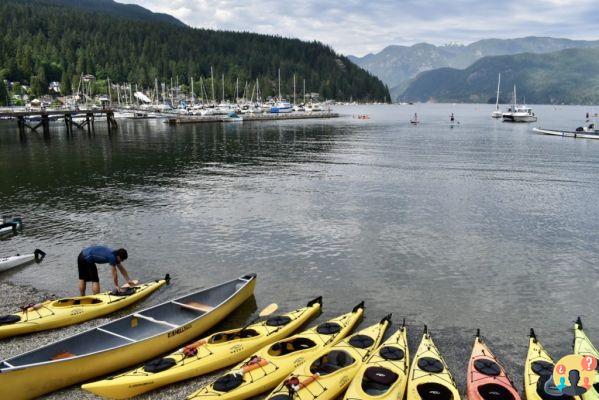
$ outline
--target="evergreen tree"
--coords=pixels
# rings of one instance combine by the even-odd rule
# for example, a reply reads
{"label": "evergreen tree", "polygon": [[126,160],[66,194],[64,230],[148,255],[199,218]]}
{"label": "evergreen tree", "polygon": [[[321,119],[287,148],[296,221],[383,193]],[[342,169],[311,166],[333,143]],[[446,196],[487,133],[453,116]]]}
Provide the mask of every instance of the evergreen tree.
{"label": "evergreen tree", "polygon": [[0,105],[5,106],[9,105],[9,95],[7,87],[3,76],[0,73]]}

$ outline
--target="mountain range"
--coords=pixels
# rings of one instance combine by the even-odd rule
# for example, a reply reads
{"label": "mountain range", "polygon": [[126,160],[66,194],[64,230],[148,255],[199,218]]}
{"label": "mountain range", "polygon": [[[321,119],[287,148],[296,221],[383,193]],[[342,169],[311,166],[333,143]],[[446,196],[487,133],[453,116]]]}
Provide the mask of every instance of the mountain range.
{"label": "mountain range", "polygon": [[501,73],[502,90],[499,103],[510,103],[512,99],[512,87],[517,84],[519,101],[523,102],[549,104],[599,104],[599,48],[573,48],[545,54],[524,53],[515,55],[484,57],[466,69],[443,68],[421,73],[411,82],[401,96],[402,100],[408,101],[461,102],[495,103],[498,74]]}
{"label": "mountain range", "polygon": [[411,80],[423,72],[446,67],[461,69],[468,67],[481,58],[489,56],[510,55],[525,53],[543,54],[571,48],[587,48],[599,46],[599,41],[587,41],[545,37],[527,37],[512,39],[487,39],[478,41],[468,45],[450,45],[438,46],[422,43],[411,46],[404,46],[392,45],[375,54],[369,54],[363,57],[348,56],[350,60],[378,77],[391,88],[391,96],[395,99],[401,96]]}

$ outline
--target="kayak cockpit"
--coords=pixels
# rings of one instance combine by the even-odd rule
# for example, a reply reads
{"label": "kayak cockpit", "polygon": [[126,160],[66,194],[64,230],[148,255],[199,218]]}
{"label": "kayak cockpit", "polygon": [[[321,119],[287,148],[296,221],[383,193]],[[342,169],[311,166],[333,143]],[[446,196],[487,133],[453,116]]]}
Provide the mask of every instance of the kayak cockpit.
{"label": "kayak cockpit", "polygon": [[397,382],[399,378],[398,374],[386,368],[380,367],[370,367],[365,370],[361,385],[364,392],[371,396],[380,396],[388,392],[395,382]]}
{"label": "kayak cockpit", "polygon": [[356,361],[348,352],[341,350],[333,350],[318,359],[311,364],[310,371],[313,374],[318,374],[322,376],[334,373],[355,363]]}
{"label": "kayak cockpit", "polygon": [[417,386],[417,391],[419,395],[422,400],[460,400],[453,397],[452,391],[442,384],[432,382],[423,384]]}
{"label": "kayak cockpit", "polygon": [[271,356],[278,357],[293,353],[299,351],[315,347],[317,345],[313,341],[307,338],[301,337],[297,337],[275,343],[269,347],[268,354]]}
{"label": "kayak cockpit", "polygon": [[84,306],[95,305],[105,303],[101,299],[90,297],[82,297],[80,298],[65,298],[57,300],[51,303],[51,306],[57,308],[64,308],[76,306]]}

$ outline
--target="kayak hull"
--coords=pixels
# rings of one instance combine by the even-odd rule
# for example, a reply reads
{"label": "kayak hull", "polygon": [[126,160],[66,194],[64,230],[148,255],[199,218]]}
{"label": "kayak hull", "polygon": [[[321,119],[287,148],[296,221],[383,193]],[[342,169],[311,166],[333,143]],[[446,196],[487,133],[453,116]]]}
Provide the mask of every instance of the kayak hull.
{"label": "kayak hull", "polygon": [[18,322],[8,325],[0,325],[0,339],[13,336],[53,329],[80,323],[112,313],[141,300],[150,295],[166,283],[165,278],[141,285],[134,286],[136,292],[128,296],[115,296],[108,292],[87,296],[80,296],[55,300],[49,300],[12,315],[21,318]]}
{"label": "kayak hull", "polygon": [[143,366],[113,377],[83,385],[83,389],[103,397],[118,399],[128,398],[183,380],[203,375],[239,362],[248,357],[264,346],[286,337],[318,314],[322,308],[320,300],[308,306],[282,315],[283,318],[289,318],[291,322],[279,327],[268,326],[267,320],[247,326],[243,330],[257,332],[257,336],[233,340],[221,343],[214,343],[212,338],[239,332],[239,329],[216,333],[206,338],[206,343],[198,347],[196,356],[187,357],[181,350],[164,357],[171,358],[176,361],[175,365],[164,371],[156,373],[150,373],[145,371]]}
{"label": "kayak hull", "polygon": [[[142,313],[156,309],[161,305],[128,316],[75,336],[0,363],[0,398],[16,400],[29,399],[99,376],[137,364],[165,353],[194,339],[223,319],[245,301],[252,296],[255,285],[255,275],[239,278],[243,283],[236,284],[237,291],[216,307],[190,322],[172,329],[164,330],[160,333],[137,341],[128,342],[107,331],[112,327],[130,323],[132,333],[137,329],[143,330],[148,325],[136,316]],[[49,358],[50,351],[56,351],[66,341],[76,342],[72,350],[77,351],[77,338],[87,339],[85,335],[93,334],[88,340],[101,349],[79,356],[71,354],[63,358],[58,355]],[[46,357],[48,361],[22,365],[23,361],[32,358],[38,360]],[[235,280],[226,284],[237,283]],[[82,343],[82,348],[88,343]]]}
{"label": "kayak hull", "polygon": [[0,272],[8,270],[34,261],[36,256],[33,254],[27,254],[25,255],[20,255],[2,258],[0,258]]}
{"label": "kayak hull", "polygon": [[[406,328],[402,327],[381,345],[359,370],[349,387],[344,397],[345,400],[353,400],[357,399],[366,400],[392,400],[403,399],[406,389],[409,364],[409,353]],[[373,374],[382,376],[383,380],[377,382],[370,379]],[[386,377],[389,382],[384,382]],[[394,382],[390,381],[395,378]]]}
{"label": "kayak hull", "polygon": [[[585,333],[583,329],[582,324],[579,318],[575,324],[574,329],[575,336],[574,343],[574,354],[581,355],[590,355],[596,358],[599,358],[599,352],[593,344]],[[589,390],[580,396],[584,400],[599,400],[599,392],[596,390],[594,385],[589,388]],[[599,373],[595,377],[595,384],[599,383]]]}
{"label": "kayak hull", "polygon": [[[446,393],[446,398],[453,400],[460,400],[460,396],[453,378],[444,359],[435,345],[429,333],[425,332],[412,363],[409,374],[406,399],[409,400],[422,400],[420,393],[430,390],[432,392]],[[425,359],[430,362],[436,363],[441,370],[438,372],[428,372],[420,367],[420,359]]]}
{"label": "kayak hull", "polygon": [[[507,375],[503,366],[499,363],[497,359],[485,343],[477,335],[468,366],[467,391],[467,400],[485,400],[484,392],[491,391],[494,393],[500,393],[503,400],[521,400],[520,396]],[[477,365],[481,366],[479,371]]]}

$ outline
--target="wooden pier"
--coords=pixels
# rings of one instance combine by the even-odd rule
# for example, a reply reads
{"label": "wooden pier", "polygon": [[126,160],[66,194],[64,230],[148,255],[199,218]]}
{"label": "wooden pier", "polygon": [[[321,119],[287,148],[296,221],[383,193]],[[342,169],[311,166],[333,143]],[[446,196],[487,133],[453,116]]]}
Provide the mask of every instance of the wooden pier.
{"label": "wooden pier", "polygon": [[[340,114],[328,112],[313,112],[311,113],[281,113],[245,114],[241,114],[242,122],[264,121],[283,120],[312,119],[338,118]],[[239,121],[222,115],[206,116],[180,116],[169,118],[165,121],[172,125],[183,124],[226,122],[235,122]]]}
{"label": "wooden pier", "polygon": [[[24,136],[27,129],[36,132],[41,128],[44,137],[49,137],[50,132],[49,127],[51,121],[63,118],[68,135],[73,134],[73,127],[92,133],[95,129],[95,125],[96,117],[105,117],[107,123],[109,135],[114,130],[119,127],[114,117],[114,111],[110,109],[86,110],[73,109],[65,110],[45,110],[14,111],[0,112],[0,119],[16,119],[20,135]],[[81,119],[85,119],[80,122],[75,121],[74,118]]]}

